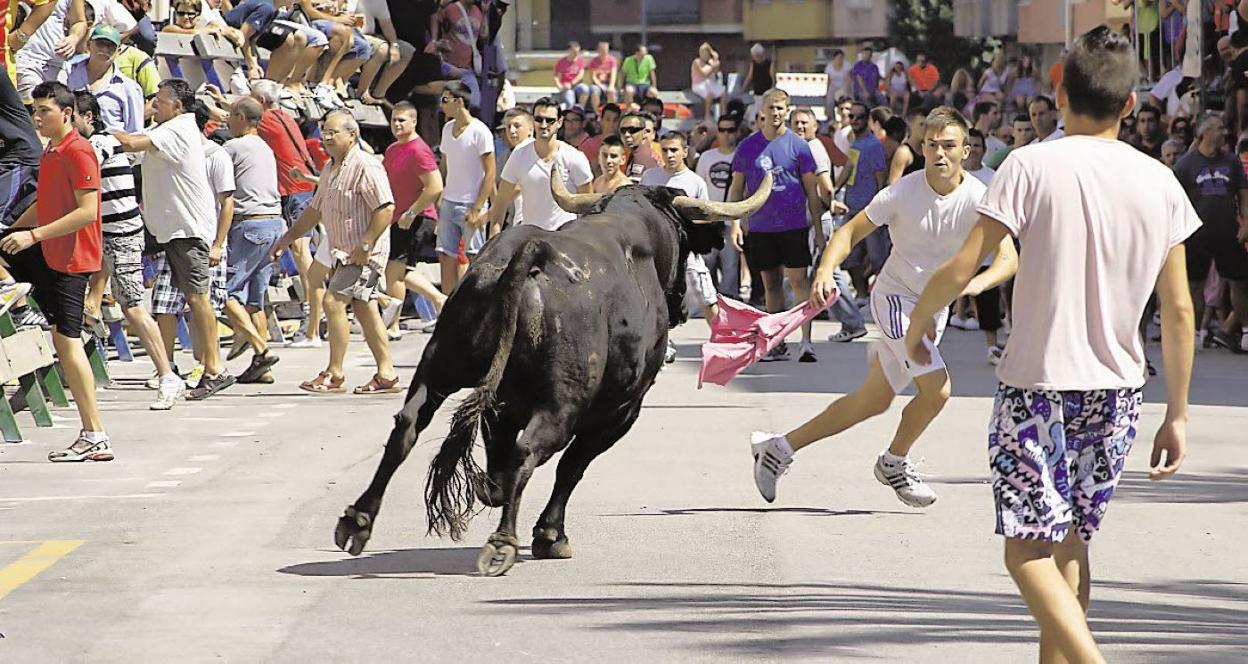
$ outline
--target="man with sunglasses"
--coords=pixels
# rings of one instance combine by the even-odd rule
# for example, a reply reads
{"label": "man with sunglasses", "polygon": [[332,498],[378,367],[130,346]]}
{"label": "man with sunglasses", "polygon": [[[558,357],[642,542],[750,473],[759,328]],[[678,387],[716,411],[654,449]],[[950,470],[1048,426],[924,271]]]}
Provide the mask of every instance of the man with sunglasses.
{"label": "man with sunglasses", "polygon": [[446,83],[441,96],[441,110],[449,120],[443,127],[440,146],[443,157],[443,178],[445,185],[438,210],[437,249],[444,293],[450,295],[458,284],[460,276],[458,258],[461,240],[465,254],[472,260],[486,241],[487,203],[494,193],[496,166],[493,137],[488,127],[480,120],[473,117],[469,107],[472,91],[462,80]]}
{"label": "man with sunglasses", "polygon": [[[734,115],[721,116],[716,125],[715,147],[702,153],[697,160],[695,171],[707,183],[710,199],[725,202],[732,177],[732,163],[735,153],[742,118]],[[708,268],[713,276],[719,269],[718,291],[729,297],[740,298],[740,254],[742,250],[740,220],[733,220],[725,229],[725,246],[720,251],[709,254],[706,261]]]}
{"label": "man with sunglasses", "polygon": [[633,183],[638,183],[646,170],[659,166],[658,154],[659,150],[653,139],[653,117],[644,112],[629,112],[621,119],[619,131],[621,140],[628,151],[628,155],[624,171]]}
{"label": "man with sunglasses", "polygon": [[[835,183],[836,188],[845,187],[844,203],[849,209],[844,219],[851,220],[868,205],[878,192],[885,187],[888,170],[888,162],[883,144],[870,127],[869,110],[864,102],[854,101],[849,115],[852,143],[848,154],[849,162]],[[855,247],[843,266],[852,274],[854,284],[860,287],[857,294],[860,302],[866,298],[865,258],[869,255],[868,246],[878,246],[878,239]],[[866,335],[866,329],[844,322],[841,330],[829,337],[830,341],[846,343]],[[880,261],[875,267],[880,270],[883,261],[882,252],[876,251],[874,257]],[[878,232],[886,235],[888,230],[880,228]]]}
{"label": "man with sunglasses", "polygon": [[555,137],[562,123],[557,100],[545,96],[533,104],[534,141],[516,149],[510,156],[501,176],[498,192],[490,213],[491,225],[501,225],[504,215],[518,193],[522,196],[522,223],[553,231],[575,218],[575,214],[561,209],[555,203],[550,190],[552,168],[558,168],[563,176],[578,193],[590,193],[593,176],[589,163],[582,152]]}

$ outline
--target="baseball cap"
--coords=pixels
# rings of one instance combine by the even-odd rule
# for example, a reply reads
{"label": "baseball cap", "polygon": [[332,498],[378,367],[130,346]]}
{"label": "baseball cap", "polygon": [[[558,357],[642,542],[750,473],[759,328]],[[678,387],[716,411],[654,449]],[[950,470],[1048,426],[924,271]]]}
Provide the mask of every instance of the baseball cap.
{"label": "baseball cap", "polygon": [[95,26],[90,35],[90,40],[106,40],[120,47],[121,40],[121,36],[119,32],[115,27],[101,24]]}

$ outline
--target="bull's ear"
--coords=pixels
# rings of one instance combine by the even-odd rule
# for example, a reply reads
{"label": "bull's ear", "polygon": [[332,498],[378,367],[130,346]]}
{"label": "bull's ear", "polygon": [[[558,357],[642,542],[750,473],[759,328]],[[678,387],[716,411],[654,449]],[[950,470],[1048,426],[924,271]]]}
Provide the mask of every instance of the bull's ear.
{"label": "bull's ear", "polygon": [[581,215],[588,213],[606,194],[574,194],[569,192],[564,181],[564,173],[556,166],[552,166],[551,175],[551,191],[554,202],[563,210],[574,214]]}
{"label": "bull's ear", "polygon": [[678,195],[673,201],[674,207],[696,223],[703,223],[719,221],[729,221],[744,218],[755,212],[764,205],[771,193],[773,181],[771,173],[767,172],[753,195],[742,201],[731,203],[709,201]]}

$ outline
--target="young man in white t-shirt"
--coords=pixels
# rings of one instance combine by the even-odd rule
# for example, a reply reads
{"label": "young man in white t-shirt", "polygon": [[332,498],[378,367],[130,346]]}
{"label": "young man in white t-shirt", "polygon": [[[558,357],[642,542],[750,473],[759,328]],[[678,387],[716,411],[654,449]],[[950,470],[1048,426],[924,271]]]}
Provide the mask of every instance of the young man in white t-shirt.
{"label": "young man in white t-shirt", "polygon": [[472,90],[461,81],[451,81],[444,87],[440,101],[443,112],[451,119],[442,128],[441,146],[444,188],[438,214],[436,249],[441,270],[443,292],[449,295],[458,284],[461,272],[458,260],[461,244],[465,255],[471,260],[480,250],[486,241],[487,204],[494,191],[496,170],[493,135],[485,124],[471,115],[469,108]]}
{"label": "young man in white t-shirt", "polygon": [[1137,62],[1131,42],[1103,25],[1081,36],[1070,49],[1056,97],[1068,133],[1064,139],[1016,150],[997,172],[978,210],[981,218],[958,253],[933,275],[915,308],[905,347],[914,362],[926,360],[935,317],[971,280],[982,258],[1013,235],[1021,242],[1012,334],[997,373],[1000,379],[988,439],[998,533],[1005,537],[1005,564],[1040,627],[1040,661],[1104,662],[1086,622],[1090,590],[1088,543],[1102,523],[1136,433],[1145,373],[1144,348],[1136,328],[1154,287],[1160,300],[1167,409],[1152,450],[1150,479],[1159,480],[1176,473],[1185,453],[1188,393],[1194,347],[1194,316],[1186,275],[1184,241],[1201,223],[1177,179],[1166,167],[1117,139],[1120,119],[1130,114],[1136,103]]}
{"label": "young man in white t-shirt", "polygon": [[[878,193],[863,211],[835,232],[825,251],[812,286],[810,303],[824,309],[836,289],[833,273],[853,247],[881,226],[888,226],[895,246],[874,284],[870,305],[884,337],[870,344],[868,377],[858,389],[830,404],[824,411],[786,435],[754,433],[755,483],[766,501],[774,501],[777,478],[788,468],[796,451],[887,411],[895,396],[914,381],[918,394],[907,404],[889,447],[879,455],[873,472],[879,482],[893,489],[902,502],[913,507],[929,507],[936,499],[936,493],[921,480],[907,455],[917,440],[942,409],[950,394],[950,379],[937,347],[946,320],[942,311],[934,334],[926,342],[932,357],[923,363],[908,361],[902,341],[916,301],[932,272],[956,252],[978,219],[976,208],[986,189],[982,183],[962,171],[969,125],[960,112],[948,107],[938,107],[927,116],[923,148],[926,165]],[[1002,240],[998,262],[978,279],[993,286],[1011,276],[1014,266],[1014,246]]]}
{"label": "young man in white t-shirt", "polygon": [[[726,115],[719,118],[716,124],[717,146],[700,154],[694,171],[707,183],[709,194],[714,201],[725,201],[732,176],[732,163],[742,120],[738,115]],[[719,292],[733,298],[740,298],[740,255],[743,248],[733,242],[733,238],[741,236],[740,232],[734,233],[733,228],[739,229],[739,219],[727,224],[724,248],[710,255],[706,265],[713,275],[718,270],[720,274],[718,284]]]}
{"label": "young man in white t-shirt", "polygon": [[533,102],[534,141],[516,149],[509,157],[501,175],[498,191],[490,213],[491,226],[501,225],[507,208],[511,205],[517,193],[522,195],[522,223],[553,231],[575,218],[575,214],[562,210],[555,204],[550,188],[552,166],[559,168],[578,193],[590,193],[593,175],[585,154],[555,137],[562,122],[558,102],[548,96]]}
{"label": "young man in white t-shirt", "polygon": [[[699,174],[687,167],[688,147],[687,139],[682,132],[669,132],[660,141],[661,167],[648,169],[643,175],[640,184],[654,186],[665,186],[683,190],[688,197],[704,200],[710,199],[707,183]],[[687,291],[695,297],[709,326],[718,314],[717,295],[704,255],[691,253],[687,257],[685,274]]]}

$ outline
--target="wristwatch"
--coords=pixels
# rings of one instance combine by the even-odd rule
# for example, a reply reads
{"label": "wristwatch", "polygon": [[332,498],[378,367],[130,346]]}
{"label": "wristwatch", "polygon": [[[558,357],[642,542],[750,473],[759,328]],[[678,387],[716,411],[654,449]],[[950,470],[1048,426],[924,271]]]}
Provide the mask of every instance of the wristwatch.
{"label": "wristwatch", "polygon": [[368,242],[362,242],[360,246],[363,250],[367,252],[371,251],[372,247],[372,244]]}

